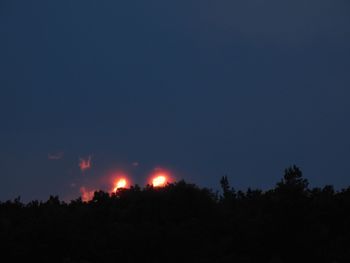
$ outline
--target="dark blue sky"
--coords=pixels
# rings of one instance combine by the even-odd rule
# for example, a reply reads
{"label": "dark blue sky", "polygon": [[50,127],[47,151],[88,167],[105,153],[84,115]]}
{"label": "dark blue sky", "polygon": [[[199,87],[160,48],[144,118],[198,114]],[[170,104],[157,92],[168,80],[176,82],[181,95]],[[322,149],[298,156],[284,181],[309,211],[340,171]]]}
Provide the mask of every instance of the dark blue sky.
{"label": "dark blue sky", "polygon": [[[205,186],[217,188],[220,177],[227,173],[231,182],[236,188],[254,187],[265,188],[272,187],[282,177],[284,168],[294,163],[301,167],[313,187],[329,183],[341,188],[350,184],[349,164],[350,158],[350,2],[343,0],[313,0],[305,1],[255,0],[117,1],[29,1],[1,0],[0,8],[0,201],[20,195],[25,199],[45,198],[50,194],[58,194],[64,198],[78,195],[80,186],[92,183],[112,170],[119,169],[127,171],[136,183],[143,184],[149,172],[159,166],[170,170],[179,178]],[[78,166],[79,157],[92,156],[92,169],[82,176]],[[63,152],[61,160],[49,160],[47,155]],[[140,166],[131,166],[136,160]]]}

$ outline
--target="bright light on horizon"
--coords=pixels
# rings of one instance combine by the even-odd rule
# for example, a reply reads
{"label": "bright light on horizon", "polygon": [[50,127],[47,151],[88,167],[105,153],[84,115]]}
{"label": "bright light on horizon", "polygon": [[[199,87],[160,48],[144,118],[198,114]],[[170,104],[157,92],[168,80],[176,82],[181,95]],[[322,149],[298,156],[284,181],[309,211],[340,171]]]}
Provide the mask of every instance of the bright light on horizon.
{"label": "bright light on horizon", "polygon": [[123,178],[121,178],[117,180],[113,189],[113,192],[117,192],[116,191],[122,188],[126,188],[128,185],[127,179]]}
{"label": "bright light on horizon", "polygon": [[164,175],[159,175],[155,176],[152,180],[152,185],[155,187],[164,187],[168,181],[167,177]]}

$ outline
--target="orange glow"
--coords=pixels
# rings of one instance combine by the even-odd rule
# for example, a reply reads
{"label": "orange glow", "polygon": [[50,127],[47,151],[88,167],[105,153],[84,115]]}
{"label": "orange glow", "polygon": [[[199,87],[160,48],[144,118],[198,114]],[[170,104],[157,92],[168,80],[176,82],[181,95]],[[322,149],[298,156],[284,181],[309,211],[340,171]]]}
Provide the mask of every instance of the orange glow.
{"label": "orange glow", "polygon": [[148,183],[154,187],[165,187],[167,184],[172,182],[173,180],[173,178],[170,171],[159,167],[158,167],[154,169],[149,178]]}
{"label": "orange glow", "polygon": [[84,202],[87,202],[93,199],[95,190],[88,190],[87,188],[83,187],[80,188],[81,197]]}
{"label": "orange glow", "polygon": [[152,178],[152,185],[155,187],[164,187],[168,182],[169,181],[166,175],[160,174]]}
{"label": "orange glow", "polygon": [[115,192],[119,189],[123,188],[127,188],[129,183],[128,184],[128,180],[126,178],[122,177],[122,178],[117,179],[114,185],[113,192]]}
{"label": "orange glow", "polygon": [[82,172],[91,168],[91,157],[90,155],[87,159],[81,158],[80,159],[79,166]]}

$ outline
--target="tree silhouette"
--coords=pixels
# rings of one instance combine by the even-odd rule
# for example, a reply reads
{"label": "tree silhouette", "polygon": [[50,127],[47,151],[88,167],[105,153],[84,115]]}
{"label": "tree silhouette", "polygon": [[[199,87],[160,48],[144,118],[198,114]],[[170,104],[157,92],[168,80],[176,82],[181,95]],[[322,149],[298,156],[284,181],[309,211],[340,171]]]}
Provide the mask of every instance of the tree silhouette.
{"label": "tree silhouette", "polygon": [[51,196],[44,202],[35,200],[25,204],[18,198],[12,201],[0,202],[0,245],[2,259],[12,262],[32,261],[37,262],[103,262],[273,262],[350,262],[350,253],[348,247],[350,240],[350,187],[336,192],[331,184],[320,188],[309,189],[308,183],[297,166],[286,168],[283,178],[274,189],[264,191],[249,188],[245,191],[240,190],[236,192],[230,186],[227,176],[222,177],[220,181],[223,194],[220,198],[211,190],[181,181],[160,188],[132,186],[128,189],[120,189],[112,195],[98,190],[91,201],[84,203],[80,197],[68,203],[61,202],[58,196]]}
{"label": "tree silhouette", "polygon": [[228,179],[226,175],[221,178],[220,183],[223,193],[222,201],[226,203],[233,203],[231,202],[235,199],[236,195],[234,188],[231,188]]}
{"label": "tree silhouette", "polygon": [[283,198],[287,198],[291,199],[303,196],[307,194],[308,192],[308,186],[309,184],[307,179],[303,178],[303,175],[301,170],[295,165],[294,165],[286,169],[285,170],[284,177],[279,183],[278,182],[275,191]]}

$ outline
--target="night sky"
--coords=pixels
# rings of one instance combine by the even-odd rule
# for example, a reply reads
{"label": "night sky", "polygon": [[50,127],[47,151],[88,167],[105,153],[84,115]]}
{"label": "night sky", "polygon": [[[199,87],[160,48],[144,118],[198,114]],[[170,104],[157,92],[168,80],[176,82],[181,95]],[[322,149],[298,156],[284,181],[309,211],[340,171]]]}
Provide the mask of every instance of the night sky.
{"label": "night sky", "polygon": [[[269,189],[283,176],[283,169],[292,164],[299,165],[313,187],[331,183],[339,189],[350,184],[350,2],[345,0],[261,0],[111,1],[54,1],[0,0],[0,201],[21,195],[24,200],[45,199],[51,194],[57,194],[65,200],[77,197],[81,186],[93,186],[116,171],[125,171],[137,184],[144,185],[150,172],[159,167],[171,172],[175,178],[218,189],[220,177],[226,174],[234,188],[244,189],[248,186]],[[91,157],[91,168],[83,172],[79,169],[79,159]]]}

